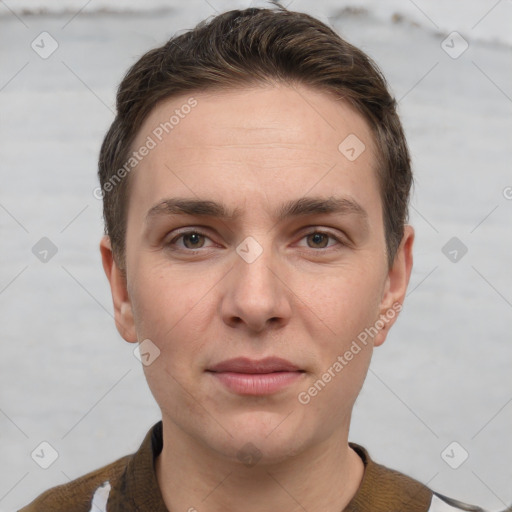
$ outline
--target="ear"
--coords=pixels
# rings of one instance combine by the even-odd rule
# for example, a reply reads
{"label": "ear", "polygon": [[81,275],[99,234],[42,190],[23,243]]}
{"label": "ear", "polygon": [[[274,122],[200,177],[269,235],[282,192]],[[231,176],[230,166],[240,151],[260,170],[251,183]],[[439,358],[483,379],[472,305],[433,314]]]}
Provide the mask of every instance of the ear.
{"label": "ear", "polygon": [[122,337],[127,341],[133,343],[138,341],[137,338],[130,299],[127,288],[127,282],[125,277],[119,268],[114,258],[109,236],[104,236],[100,243],[100,249],[104,271],[109,281],[113,300],[115,321],[117,329]]}
{"label": "ear", "polygon": [[383,344],[391,327],[395,322],[402,307],[405,297],[413,264],[413,256],[412,251],[414,239],[414,228],[407,224],[404,228],[404,234],[401,242],[396,254],[392,265],[388,272],[380,307],[380,313],[381,324],[384,324],[374,339],[374,347],[379,346]]}

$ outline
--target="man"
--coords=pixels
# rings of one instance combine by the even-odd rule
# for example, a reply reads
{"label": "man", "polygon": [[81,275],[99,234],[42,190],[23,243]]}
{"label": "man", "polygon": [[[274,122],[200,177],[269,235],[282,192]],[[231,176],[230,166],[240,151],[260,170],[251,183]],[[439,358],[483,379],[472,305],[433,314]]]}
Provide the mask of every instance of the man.
{"label": "man", "polygon": [[369,367],[373,348],[382,344],[401,310],[411,272],[414,231],[407,223],[408,198],[412,179],[408,149],[392,96],[375,64],[322,23],[307,15],[278,8],[226,12],[146,54],[131,68],[118,89],[116,117],[102,145],[99,162],[100,193],[103,197],[106,234],[100,245],[104,269],[110,282],[117,329],[126,341],[139,344],[147,382],[162,412],[162,420],[149,431],[138,451],[67,484],[47,491],[22,511],[200,511],[333,511],[372,512],[481,510],[438,495],[418,481],[374,462],[364,447],[348,441],[351,413]]}

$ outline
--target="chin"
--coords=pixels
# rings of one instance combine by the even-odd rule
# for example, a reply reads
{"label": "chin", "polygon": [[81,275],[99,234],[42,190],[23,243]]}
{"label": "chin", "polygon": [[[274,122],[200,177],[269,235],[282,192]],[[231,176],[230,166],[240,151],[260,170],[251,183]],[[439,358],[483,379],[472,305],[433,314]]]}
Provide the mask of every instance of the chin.
{"label": "chin", "polygon": [[295,424],[291,419],[292,413],[288,419],[286,414],[264,413],[260,411],[251,414],[244,414],[244,418],[230,424],[224,423],[227,430],[233,437],[224,438],[217,450],[226,459],[239,462],[248,466],[259,464],[275,464],[284,461],[302,451],[307,445],[307,434],[303,424]]}

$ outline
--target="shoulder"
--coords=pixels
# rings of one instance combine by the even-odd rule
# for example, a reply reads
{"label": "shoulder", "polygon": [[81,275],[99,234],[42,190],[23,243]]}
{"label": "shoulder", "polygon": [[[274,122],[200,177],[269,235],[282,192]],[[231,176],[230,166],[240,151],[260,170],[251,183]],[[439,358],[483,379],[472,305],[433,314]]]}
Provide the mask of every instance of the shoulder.
{"label": "shoulder", "polygon": [[365,473],[359,489],[346,512],[360,512],[364,510],[370,510],[374,512],[382,512],[404,510],[411,512],[458,512],[462,511],[477,512],[485,512],[482,508],[447,497],[434,491],[421,482],[396,470],[382,465],[372,460],[367,450],[359,444],[349,443],[362,459],[365,465]]}
{"label": "shoulder", "polygon": [[405,510],[409,512],[427,512],[432,498],[432,491],[419,481],[396,470],[375,462],[364,447],[355,443],[349,443],[363,461],[365,469],[360,487],[349,507],[349,512],[355,511],[370,510],[377,512]]}
{"label": "shoulder", "polygon": [[57,486],[47,490],[28,505],[19,510],[19,512],[47,512],[51,510],[53,512],[90,512],[93,498],[101,500],[103,495],[115,482],[123,472],[133,455],[127,455],[111,463],[96,470],[90,472],[74,480],[65,484]]}

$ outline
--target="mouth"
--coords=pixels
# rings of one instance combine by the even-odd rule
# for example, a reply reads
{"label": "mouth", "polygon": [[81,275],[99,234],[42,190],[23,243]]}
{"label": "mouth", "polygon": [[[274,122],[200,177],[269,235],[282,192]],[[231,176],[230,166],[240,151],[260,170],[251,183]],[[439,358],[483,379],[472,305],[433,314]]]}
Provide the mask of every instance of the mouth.
{"label": "mouth", "polygon": [[305,371],[285,359],[271,357],[260,360],[253,360],[246,358],[237,358],[223,361],[205,370],[221,384],[236,394],[247,395],[265,395],[275,393],[301,380]]}

